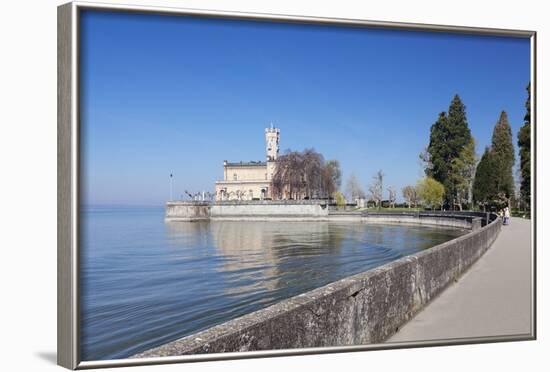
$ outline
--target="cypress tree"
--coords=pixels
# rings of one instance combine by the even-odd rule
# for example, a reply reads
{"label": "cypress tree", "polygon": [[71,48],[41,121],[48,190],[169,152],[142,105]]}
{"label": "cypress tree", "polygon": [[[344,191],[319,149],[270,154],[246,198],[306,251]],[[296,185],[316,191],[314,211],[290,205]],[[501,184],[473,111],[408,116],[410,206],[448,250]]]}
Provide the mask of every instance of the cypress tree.
{"label": "cypress tree", "polygon": [[487,146],[476,168],[475,176],[473,186],[473,198],[476,203],[482,206],[484,210],[497,197],[496,176],[496,170],[491,149]]}
{"label": "cypress tree", "polygon": [[497,192],[508,199],[513,195],[514,190],[513,167],[515,160],[514,149],[512,141],[512,134],[507,115],[505,111],[502,111],[498,120],[494,128],[492,139],[492,146],[491,150],[494,161]]}
{"label": "cypress tree", "polygon": [[444,185],[445,189],[444,204],[451,205],[458,201],[456,199],[457,192],[456,177],[453,178],[451,165],[455,159],[459,158],[463,150],[472,140],[471,132],[468,126],[466,115],[466,108],[457,94],[452,98],[448,111],[448,115],[444,112],[440,113],[438,120],[432,125],[430,135],[430,142],[427,150],[430,156],[431,168],[426,170],[426,174]]}
{"label": "cypress tree", "polygon": [[449,145],[456,151],[455,155],[457,156],[462,150],[472,139],[470,130],[468,126],[466,115],[466,108],[458,95],[455,95],[450,105],[448,112],[448,123],[450,132]]}
{"label": "cypress tree", "polygon": [[426,170],[427,176],[431,177],[441,182],[445,179],[449,171],[449,164],[448,160],[450,156],[450,150],[447,144],[448,132],[447,116],[445,112],[441,112],[436,122],[431,126],[430,133],[430,142],[427,150],[430,157],[431,167]]}
{"label": "cypress tree", "polygon": [[530,82],[526,87],[528,95],[525,105],[526,111],[524,119],[524,124],[520,129],[518,133],[518,143],[520,158],[520,166],[521,182],[520,186],[521,200],[528,209],[530,209],[531,193],[531,180],[530,167],[531,143],[530,139],[531,125],[530,113],[531,109],[530,100]]}

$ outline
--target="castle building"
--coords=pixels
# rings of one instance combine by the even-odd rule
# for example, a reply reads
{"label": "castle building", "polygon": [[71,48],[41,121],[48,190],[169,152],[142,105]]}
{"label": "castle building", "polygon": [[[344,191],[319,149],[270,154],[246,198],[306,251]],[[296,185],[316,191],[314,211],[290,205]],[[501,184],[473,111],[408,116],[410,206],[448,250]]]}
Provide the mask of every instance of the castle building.
{"label": "castle building", "polygon": [[272,197],[271,190],[271,182],[279,153],[280,129],[276,128],[272,126],[265,129],[266,153],[266,161],[234,162],[228,162],[226,159],[223,164],[223,179],[215,183],[216,200],[261,200]]}

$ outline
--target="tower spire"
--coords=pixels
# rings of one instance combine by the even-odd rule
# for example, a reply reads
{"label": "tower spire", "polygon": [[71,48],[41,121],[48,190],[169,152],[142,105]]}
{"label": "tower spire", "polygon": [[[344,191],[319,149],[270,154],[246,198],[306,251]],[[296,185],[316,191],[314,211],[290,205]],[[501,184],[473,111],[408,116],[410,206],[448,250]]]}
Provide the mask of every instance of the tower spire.
{"label": "tower spire", "polygon": [[266,147],[266,151],[267,161],[273,161],[277,160],[278,155],[279,151],[279,146],[280,130],[274,127],[272,122],[270,122],[270,128],[266,128],[265,131]]}

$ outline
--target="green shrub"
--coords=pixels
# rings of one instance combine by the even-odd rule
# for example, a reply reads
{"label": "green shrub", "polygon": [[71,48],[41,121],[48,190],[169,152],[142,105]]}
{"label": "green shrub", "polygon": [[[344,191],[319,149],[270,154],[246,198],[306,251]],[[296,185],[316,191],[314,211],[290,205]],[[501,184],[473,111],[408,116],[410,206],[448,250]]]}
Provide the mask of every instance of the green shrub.
{"label": "green shrub", "polygon": [[342,209],[345,208],[346,202],[346,200],[344,196],[341,192],[334,192],[332,195],[332,197],[335,201],[338,209]]}

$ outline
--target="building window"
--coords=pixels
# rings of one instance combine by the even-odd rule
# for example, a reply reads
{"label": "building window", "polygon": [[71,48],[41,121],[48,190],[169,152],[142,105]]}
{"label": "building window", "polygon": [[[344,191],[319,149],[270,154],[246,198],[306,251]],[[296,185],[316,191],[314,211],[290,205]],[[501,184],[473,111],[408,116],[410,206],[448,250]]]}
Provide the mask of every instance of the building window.
{"label": "building window", "polygon": [[237,173],[234,173],[233,175],[233,179],[236,180],[237,180]]}
{"label": "building window", "polygon": [[267,181],[268,177],[267,178],[268,174],[266,172],[265,174],[265,178]]}

